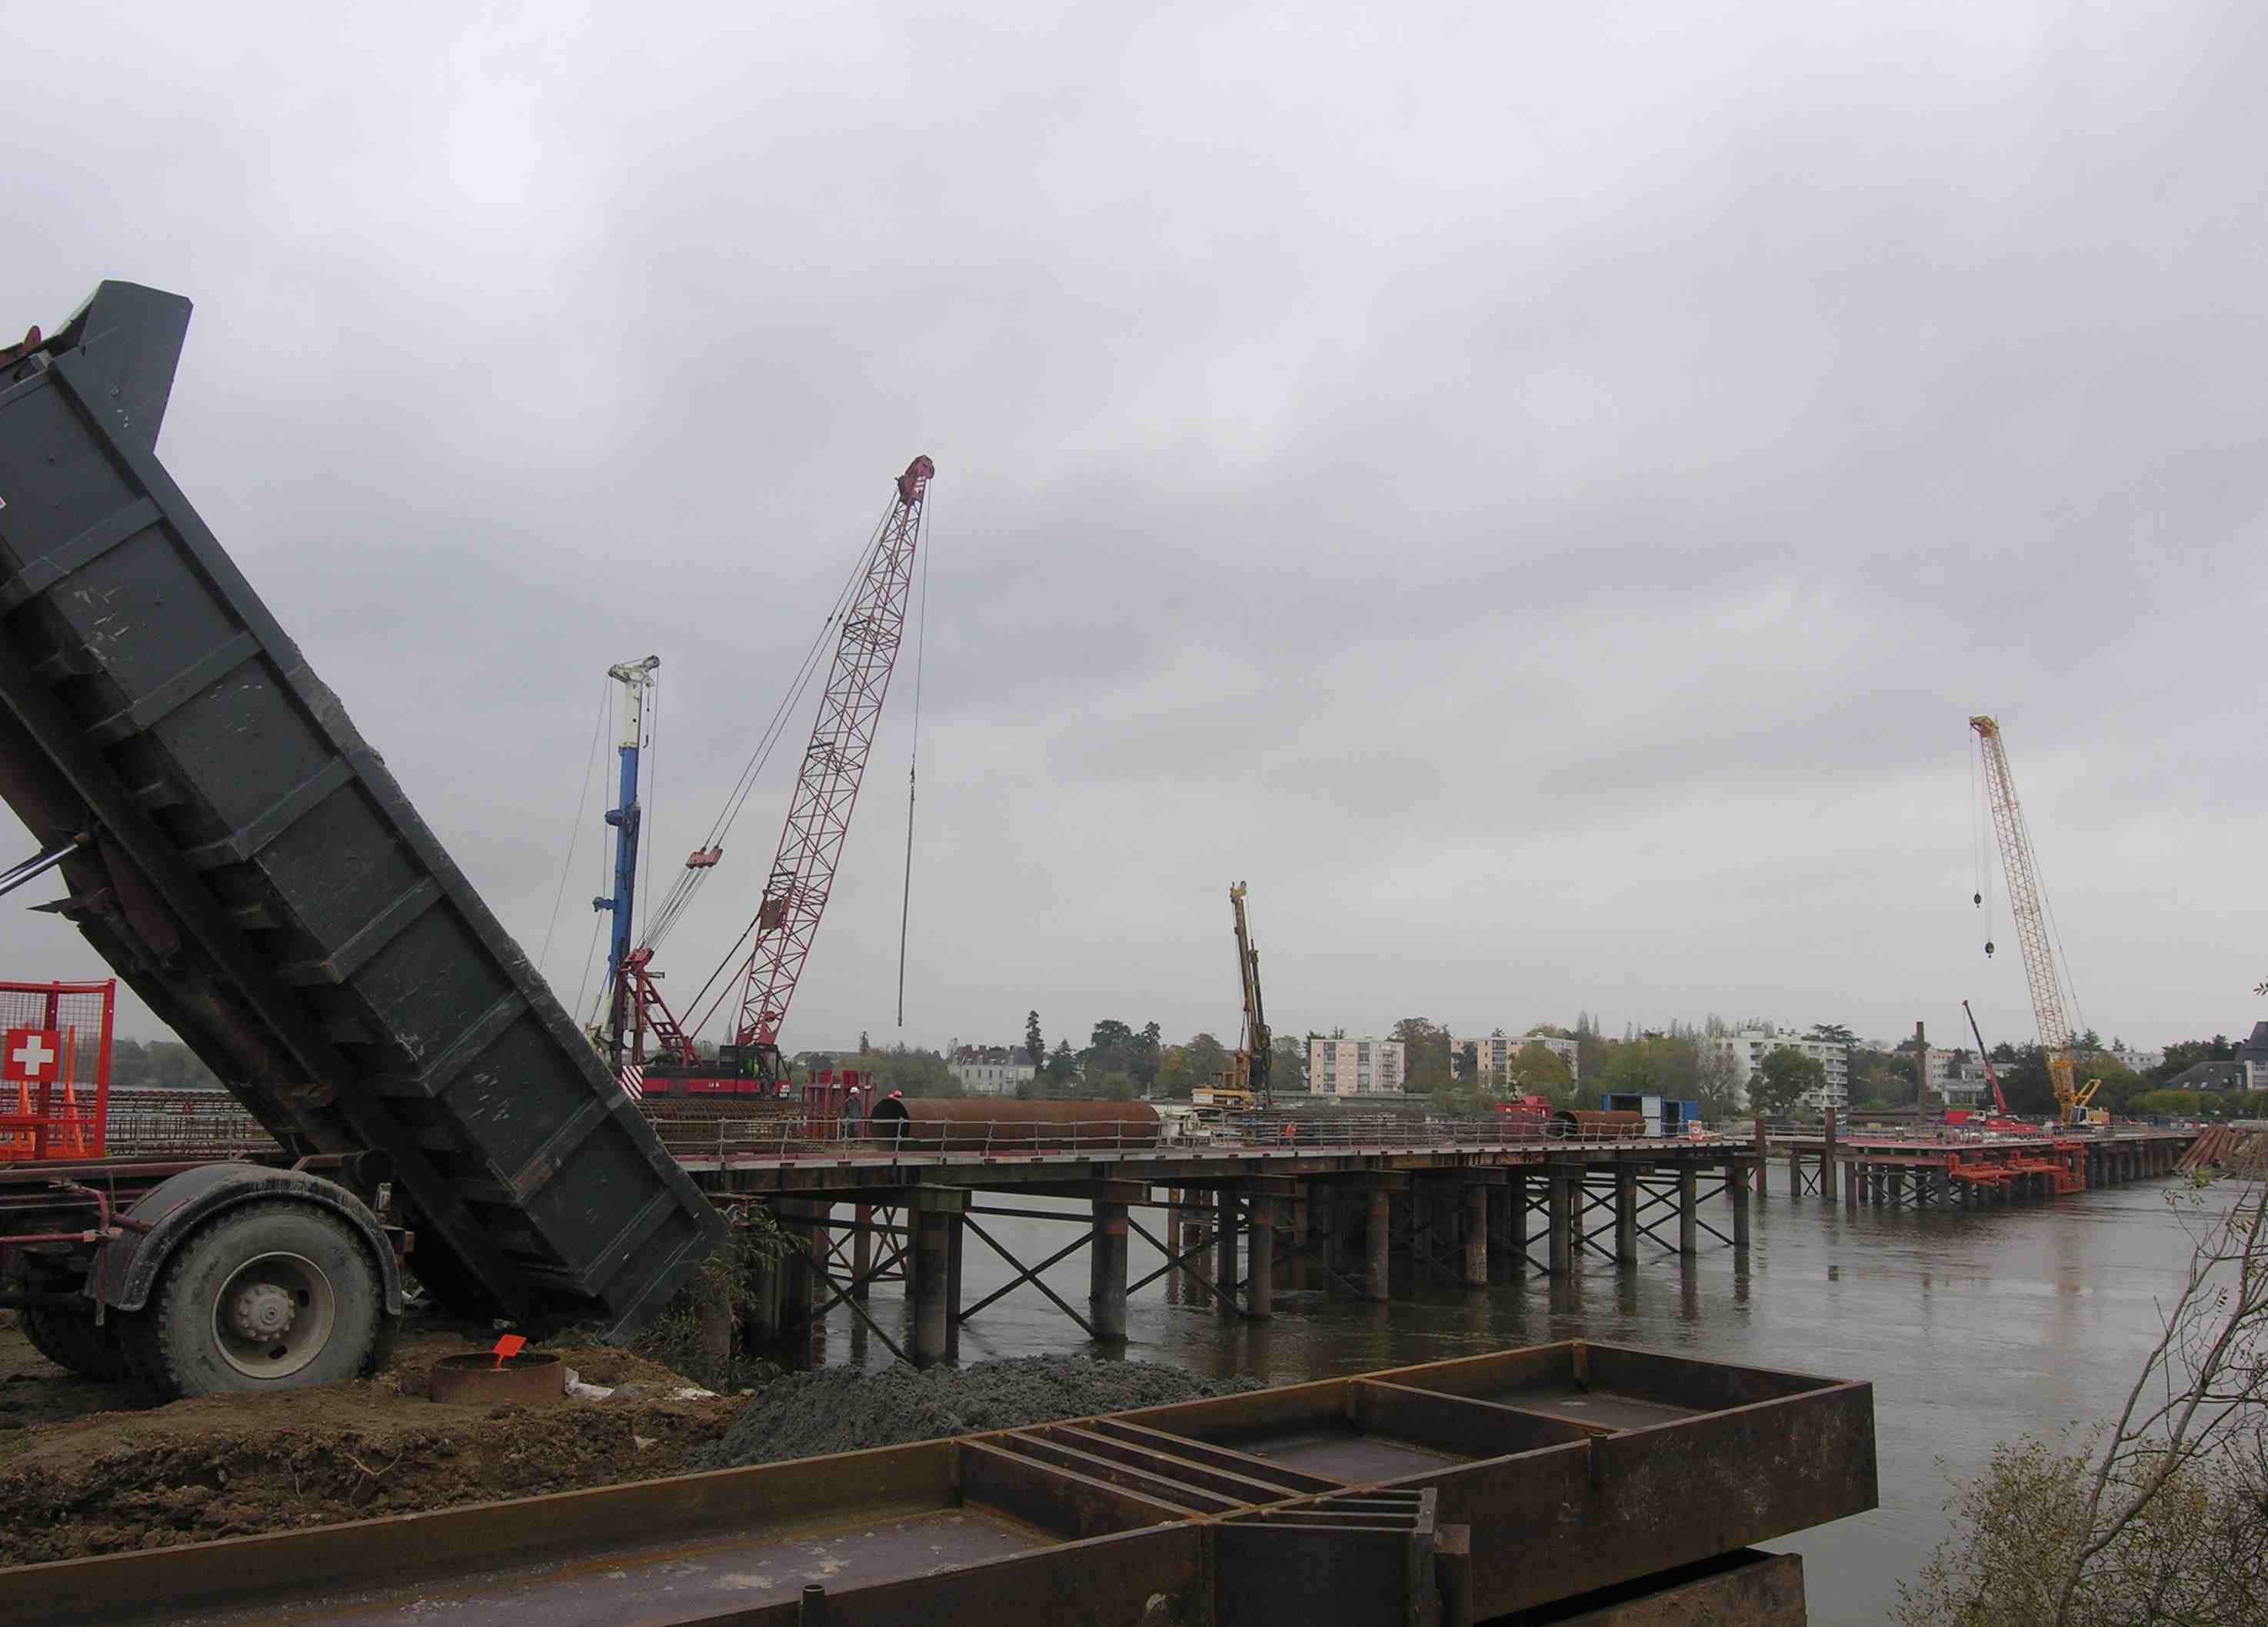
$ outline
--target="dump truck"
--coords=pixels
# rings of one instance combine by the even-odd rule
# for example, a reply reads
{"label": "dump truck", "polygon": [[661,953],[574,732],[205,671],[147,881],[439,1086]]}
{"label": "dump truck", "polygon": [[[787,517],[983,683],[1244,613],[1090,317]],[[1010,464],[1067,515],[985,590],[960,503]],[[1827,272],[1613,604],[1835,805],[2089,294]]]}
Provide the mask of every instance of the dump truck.
{"label": "dump truck", "polygon": [[182,296],[107,281],[55,333],[0,348],[0,793],[38,845],[0,885],[54,870],[63,895],[52,903],[158,1017],[189,1045],[284,1149],[276,1160],[41,1169],[0,1184],[0,1302],[18,1307],[43,1350],[92,1377],[138,1374],[174,1394],[286,1388],[350,1378],[367,1363],[405,1304],[405,1277],[446,1310],[541,1338],[572,1326],[621,1336],[652,1317],[721,1240],[725,1225],[410,804],[401,787],[162,466],[155,452],[191,314]]}

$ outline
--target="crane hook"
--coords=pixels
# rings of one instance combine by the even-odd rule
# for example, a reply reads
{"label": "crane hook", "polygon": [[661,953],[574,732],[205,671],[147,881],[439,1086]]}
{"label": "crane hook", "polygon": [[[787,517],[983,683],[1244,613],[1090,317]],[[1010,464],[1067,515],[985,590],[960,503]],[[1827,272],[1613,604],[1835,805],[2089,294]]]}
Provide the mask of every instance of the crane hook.
{"label": "crane hook", "polygon": [[1981,907],[1982,900],[1981,891],[1972,894],[1972,902],[1974,906]]}
{"label": "crane hook", "polygon": [[1988,958],[1992,958],[1994,952],[1994,943],[1989,940],[1984,943],[1984,951]]}

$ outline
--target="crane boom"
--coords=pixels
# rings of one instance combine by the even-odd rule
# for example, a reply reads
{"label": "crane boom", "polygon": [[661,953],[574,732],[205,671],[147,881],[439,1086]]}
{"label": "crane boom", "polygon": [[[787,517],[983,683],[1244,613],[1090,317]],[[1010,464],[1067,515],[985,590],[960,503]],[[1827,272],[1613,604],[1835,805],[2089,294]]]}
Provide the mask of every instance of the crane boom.
{"label": "crane boom", "polygon": [[2074,1043],[2052,948],[2031,844],[2011,774],[2000,728],[1991,716],[1972,716],[1969,723],[1979,738],[1991,810],[2003,862],[2007,888],[2051,1086],[2065,1123],[2074,1122],[2085,1103],[2077,1089]]}
{"label": "crane boom", "polygon": [[1244,1083],[1251,1091],[1258,1106],[1272,1106],[1268,1080],[1272,1060],[1272,1039],[1264,1015],[1256,951],[1251,942],[1245,901],[1247,888],[1241,881],[1230,889],[1243,996],[1243,1033],[1238,1060]]}
{"label": "crane boom", "polygon": [[1962,1005],[1978,1049],[1979,1058],[1992,1091],[1996,1110],[2004,1118],[2008,1114],[2008,1110],[1997,1073],[1985,1049],[1977,1024],[1969,1002],[1964,998]]}
{"label": "crane boom", "polygon": [[843,618],[830,672],[755,925],[755,944],[744,970],[733,1042],[742,1061],[753,1061],[762,1079],[777,1076],[777,1035],[824,912],[897,655],[933,462],[925,455],[917,457],[897,479],[895,499],[869,556],[863,578]]}

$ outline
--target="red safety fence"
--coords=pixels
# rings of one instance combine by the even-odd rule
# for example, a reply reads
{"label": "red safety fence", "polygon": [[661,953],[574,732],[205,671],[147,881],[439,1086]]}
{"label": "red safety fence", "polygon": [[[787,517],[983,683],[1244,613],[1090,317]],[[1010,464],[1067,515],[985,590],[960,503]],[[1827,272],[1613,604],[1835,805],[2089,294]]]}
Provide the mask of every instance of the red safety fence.
{"label": "red safety fence", "polygon": [[106,1148],[116,982],[107,980],[93,983],[0,982],[0,1161],[70,1160],[101,1157]]}

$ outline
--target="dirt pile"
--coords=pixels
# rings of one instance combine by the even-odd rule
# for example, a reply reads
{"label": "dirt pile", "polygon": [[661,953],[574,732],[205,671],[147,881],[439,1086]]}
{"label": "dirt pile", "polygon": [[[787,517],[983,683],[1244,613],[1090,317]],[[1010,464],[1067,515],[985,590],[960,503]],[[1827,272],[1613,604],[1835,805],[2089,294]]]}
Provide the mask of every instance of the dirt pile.
{"label": "dirt pile", "polygon": [[740,1401],[658,1400],[686,1384],[680,1376],[619,1350],[549,1347],[591,1383],[652,1387],[651,1394],[632,1400],[563,1401],[537,1407],[438,1405],[426,1397],[426,1375],[434,1359],[468,1349],[461,1338],[410,1340],[384,1371],[366,1381],[280,1395],[206,1397],[133,1411],[110,1411],[0,1436],[0,1502],[11,1513],[0,1530],[0,1565],[177,1544],[649,1478],[686,1470],[691,1454],[718,1441]]}
{"label": "dirt pile", "polygon": [[692,1468],[725,1468],[887,1446],[1182,1401],[1257,1387],[1251,1379],[1210,1380],[1180,1369],[1143,1362],[1101,1362],[1081,1357],[1027,1357],[923,1371],[899,1364],[877,1372],[840,1367],[813,1371],[776,1381],[745,1407],[719,1440],[694,1453]]}

